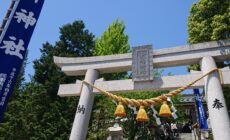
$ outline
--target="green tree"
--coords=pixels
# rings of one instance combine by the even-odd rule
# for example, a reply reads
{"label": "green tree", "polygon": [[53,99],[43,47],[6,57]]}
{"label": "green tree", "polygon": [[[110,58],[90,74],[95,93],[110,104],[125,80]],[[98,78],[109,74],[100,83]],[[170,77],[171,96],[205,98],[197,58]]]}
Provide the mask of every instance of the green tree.
{"label": "green tree", "polygon": [[[63,72],[53,63],[53,56],[78,57],[91,56],[94,46],[94,35],[88,31],[82,21],[76,21],[60,28],[60,36],[59,40],[53,45],[47,42],[48,43],[43,44],[43,48],[41,50],[42,54],[40,58],[34,61],[35,74],[32,78],[32,81],[26,85],[24,90],[17,99],[17,101],[13,102],[9,105],[9,116],[7,116],[5,122],[0,129],[1,134],[2,140],[49,140],[53,139],[58,140],[67,140],[69,136],[71,127],[74,117],[78,100],[78,97],[62,98],[58,97],[57,94],[58,88],[60,83],[66,83],[75,82],[76,77],[69,77],[65,76]],[[8,118],[12,117],[10,116],[15,116],[13,120]]]}
{"label": "green tree", "polygon": [[93,53],[95,56],[102,55],[108,55],[117,54],[126,53],[130,51],[130,46],[128,42],[128,35],[125,34],[125,26],[123,22],[119,20],[117,20],[113,22],[103,34],[102,36],[96,39],[95,49]]}
{"label": "green tree", "polygon": [[[115,20],[117,21],[114,21],[102,35],[102,36],[96,39],[95,48],[93,52],[94,57],[95,56],[104,55],[108,55],[126,53],[130,51],[130,46],[128,42],[128,35],[125,34],[125,26],[123,22],[119,20]],[[113,113],[115,106],[113,102],[112,104],[111,99],[110,99],[102,95],[97,95],[94,102],[93,111],[90,123],[88,137],[89,140],[102,139],[106,139],[108,135],[107,128],[112,125],[109,122],[114,119]],[[127,77],[127,72],[123,72],[121,73],[105,74],[99,75],[102,77],[107,80],[123,79]]]}
{"label": "green tree", "polygon": [[55,98],[57,94],[57,90],[60,83],[67,83],[76,80],[75,78],[67,77],[64,74],[53,62],[53,56],[78,57],[91,56],[94,46],[94,35],[87,30],[83,28],[85,28],[84,22],[80,21],[76,21],[71,24],[68,24],[60,28],[60,40],[53,47],[51,44],[47,43],[44,44],[42,49],[41,50],[42,55],[39,60],[34,61],[34,66],[35,72],[34,79],[37,83],[45,85],[48,90],[49,94],[52,94]]}
{"label": "green tree", "polygon": [[[6,111],[4,117],[3,122],[0,123],[0,134],[4,134],[4,136],[11,137],[13,136],[13,134],[9,132],[11,132],[11,130],[16,130],[19,124],[20,125],[24,125],[24,121],[22,121],[25,116],[21,112],[20,115],[15,116],[14,114],[17,113],[19,114],[18,110],[23,106],[23,103],[18,101],[19,100],[20,100],[24,87],[25,89],[24,83],[25,85],[25,80],[24,75],[25,67],[27,59],[27,55],[26,54],[26,58],[23,63],[20,71],[18,77],[17,75],[17,80],[15,86],[14,85],[14,90],[9,100]],[[5,138],[0,135],[0,140]],[[20,131],[18,131],[20,136],[21,136]]]}
{"label": "green tree", "polygon": [[[76,77],[68,77],[63,74],[60,69],[53,62],[53,56],[77,57],[92,56],[92,51],[94,47],[94,35],[88,31],[85,27],[84,23],[81,21],[76,21],[71,24],[64,25],[60,30],[60,40],[56,42],[55,46],[50,45],[49,43],[45,43],[41,49],[42,55],[38,60],[34,61],[34,66],[35,70],[34,81],[39,84],[43,86],[47,95],[45,96],[41,94],[40,97],[42,99],[40,103],[44,110],[43,109],[42,119],[40,120],[42,131],[41,129],[41,133],[48,139],[68,139],[73,119],[75,114],[78,98],[61,98],[56,95],[58,90],[59,84],[64,83],[72,83],[76,81]],[[44,104],[44,99],[48,100]]]}
{"label": "green tree", "polygon": [[[114,116],[114,112],[116,107],[110,98],[106,97],[103,95],[96,95],[93,107],[93,112],[91,116],[87,139],[90,140],[103,140],[107,138],[108,134],[108,128],[114,125],[116,120]],[[121,21],[117,20],[111,24],[108,29],[104,32],[102,36],[96,39],[95,49],[93,53],[95,55],[107,55],[125,53],[130,52],[128,41],[128,37],[125,33],[125,24]],[[127,119],[128,120],[119,124],[123,126],[125,138],[132,140],[137,137],[144,139],[151,139],[149,138],[157,135],[147,133],[154,129],[150,129],[149,126],[156,125],[155,121],[151,115],[151,121],[147,123],[143,124],[137,123],[134,115],[131,109],[126,107]],[[130,94],[119,93],[118,95],[129,98],[139,99],[143,99],[155,97],[162,94],[164,92],[137,92],[135,93],[128,93]],[[100,76],[108,80],[117,80],[127,78],[129,77],[127,73],[120,73],[104,74]],[[161,73],[158,69],[155,74],[160,77]],[[149,108],[146,109],[150,110]]]}
{"label": "green tree", "polygon": [[[114,21],[102,35],[102,36],[96,39],[95,49],[93,53],[94,56],[109,55],[115,54],[119,54],[126,53],[130,51],[130,46],[128,42],[128,35],[125,34],[125,27],[124,23],[120,20],[115,20],[117,21]],[[127,73],[125,72],[121,72],[123,73],[105,74],[104,74],[101,76],[107,80],[116,80],[121,79],[127,77]]]}
{"label": "green tree", "polygon": [[[190,15],[188,19],[188,31],[189,35],[188,42],[191,44],[203,42],[208,41],[218,40],[230,38],[230,1],[228,0],[200,0],[199,2],[195,3],[192,7],[190,11]],[[230,90],[229,88],[224,88],[224,92],[225,98],[228,101],[226,102],[229,110],[230,108],[230,96],[228,93]],[[199,70],[201,66],[197,65],[191,65],[187,68],[195,70]],[[222,63],[218,64],[218,68],[219,67],[229,66],[229,62],[224,62],[226,63]]]}
{"label": "green tree", "polygon": [[[196,3],[191,7],[190,14],[188,20],[188,31],[189,35],[188,42],[191,44],[199,43],[201,42],[217,40],[229,38],[230,36],[230,4],[229,0],[200,0],[200,1]],[[197,65],[191,65],[188,67],[189,69],[198,70],[200,69],[200,65],[196,64]],[[223,68],[223,64],[221,64],[222,66]]]}
{"label": "green tree", "polygon": [[193,5],[190,11],[190,15],[188,19],[188,23],[189,43],[193,44],[207,41],[225,39],[230,37],[230,11],[229,0],[200,0],[200,1]]}

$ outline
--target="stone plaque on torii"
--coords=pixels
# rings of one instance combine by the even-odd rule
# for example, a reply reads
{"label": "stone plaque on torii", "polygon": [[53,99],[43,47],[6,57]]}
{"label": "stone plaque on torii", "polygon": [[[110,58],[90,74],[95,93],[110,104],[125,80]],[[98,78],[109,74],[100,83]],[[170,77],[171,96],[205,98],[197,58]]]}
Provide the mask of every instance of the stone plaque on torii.
{"label": "stone plaque on torii", "polygon": [[134,47],[132,49],[132,75],[133,81],[137,82],[140,81],[149,81],[153,80],[153,67],[152,50],[152,46],[150,45],[146,46],[144,46]]}
{"label": "stone plaque on torii", "polygon": [[[103,56],[72,58],[58,57],[54,56],[54,61],[61,69],[65,74],[70,76],[85,75],[85,81],[95,85],[109,92],[124,92],[149,90],[172,90],[181,87],[194,80],[213,69],[217,67],[215,62],[222,62],[230,59],[230,40],[222,40],[216,41],[195,44],[151,51],[152,46],[147,46],[134,48],[133,54],[129,53],[125,54]],[[222,140],[228,140],[230,136],[230,124],[225,99],[224,101],[223,93],[219,77],[217,72],[209,75],[204,79],[191,86],[190,88],[200,88],[204,87],[206,94],[209,114],[212,126],[213,135],[215,140],[221,139]],[[83,84],[82,93],[79,102],[70,137],[70,140],[82,140],[86,139],[87,130],[88,126],[93,103],[94,101],[94,94],[99,92],[88,85]],[[152,77],[152,68],[160,68],[186,65],[190,65],[193,64],[201,64],[201,72],[197,72],[185,75],[156,77]],[[134,78],[133,79],[121,80],[105,81],[97,80],[98,74],[107,73],[131,71],[133,66]],[[58,95],[62,97],[69,96],[79,96],[80,92],[81,82],[76,81],[74,84],[61,84],[59,88]],[[230,86],[230,72],[229,68],[225,68],[221,70],[223,76],[223,80],[222,84],[225,86]],[[221,102],[223,107],[217,109],[214,106],[216,101]],[[144,69],[139,70],[137,68],[140,67]]]}

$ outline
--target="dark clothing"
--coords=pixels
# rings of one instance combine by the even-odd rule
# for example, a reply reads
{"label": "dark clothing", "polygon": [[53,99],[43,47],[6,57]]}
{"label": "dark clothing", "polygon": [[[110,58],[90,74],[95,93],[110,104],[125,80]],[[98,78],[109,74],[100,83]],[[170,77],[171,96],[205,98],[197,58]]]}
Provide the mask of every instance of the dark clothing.
{"label": "dark clothing", "polygon": [[181,132],[184,133],[191,133],[190,125],[188,123],[184,125]]}

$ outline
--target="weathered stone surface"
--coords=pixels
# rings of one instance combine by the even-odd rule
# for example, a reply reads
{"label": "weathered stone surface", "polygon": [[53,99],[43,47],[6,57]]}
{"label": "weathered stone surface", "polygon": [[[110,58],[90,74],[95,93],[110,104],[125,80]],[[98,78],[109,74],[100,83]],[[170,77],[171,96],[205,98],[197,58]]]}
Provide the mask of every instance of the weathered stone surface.
{"label": "weathered stone surface", "polygon": [[[181,87],[190,82],[196,79],[201,76],[202,76],[202,72],[197,72],[195,73],[185,75],[169,76],[159,77],[155,77],[154,81],[140,82],[138,82],[134,83],[131,79],[127,80],[123,80],[103,81],[97,81],[96,80],[95,85],[107,91],[112,92],[126,92],[124,93],[135,91],[147,90],[151,91],[156,90],[172,90]],[[61,84],[59,87],[58,95],[62,97],[67,96],[79,96],[80,94],[80,89],[81,83],[77,82],[76,84]],[[230,70],[227,69],[222,71],[224,83],[225,86],[230,86],[230,78],[228,77],[230,74]],[[204,85],[204,81],[203,79],[190,87],[193,88],[202,88]],[[94,89],[93,92],[95,93],[99,93],[98,91]]]}
{"label": "weathered stone surface", "polygon": [[152,50],[152,46],[150,45],[146,46],[133,47],[132,58],[132,69],[133,75],[132,73],[133,79],[133,81],[146,81],[153,80],[153,73]]}
{"label": "weathered stone surface", "polygon": [[[207,101],[208,111],[212,128],[212,132],[213,134],[214,140],[220,140],[218,139],[225,140],[229,140],[230,136],[230,122],[227,108],[223,93],[222,87],[220,81],[219,76],[220,75],[216,72],[205,77],[205,84],[204,91],[205,89],[205,94]],[[201,62],[201,68],[204,74],[211,70],[217,67],[213,58],[211,57],[204,57]],[[224,75],[230,79],[229,77],[230,75]]]}
{"label": "weathered stone surface", "polygon": [[[138,65],[144,69],[134,70],[136,77],[141,76],[139,77],[145,76],[144,80],[149,79],[149,75],[150,71],[147,66],[151,66],[145,63],[151,60],[147,55],[151,55],[152,63],[155,68],[178,66],[183,65],[198,64],[202,58],[202,72],[205,73],[216,67],[215,62],[221,61],[230,60],[230,39],[228,40],[224,40],[208,42],[166,49],[156,50],[152,54],[145,51],[141,51],[139,56],[137,55],[136,59],[142,61],[136,61],[135,59],[134,65]],[[129,54],[115,55],[94,57],[78,58],[70,58],[54,57],[54,62],[68,75],[85,75],[87,70],[86,78],[89,82],[94,83],[98,73],[107,73],[127,71],[131,70],[132,64],[132,57],[130,53]],[[220,82],[217,73],[214,73],[193,85],[191,88],[203,87],[205,84],[205,90],[208,96],[208,105],[214,137],[214,139],[220,139],[227,140],[230,136],[230,130],[229,119]],[[173,76],[159,77],[152,81],[145,81],[133,82],[132,80],[102,81],[97,81],[95,85],[107,91],[114,92],[134,91],[174,89],[185,85],[196,79],[202,75],[201,73],[197,72],[196,73],[180,76]],[[88,124],[94,96],[91,92],[97,92],[85,84],[82,91],[85,96],[81,96],[77,110],[73,127],[70,139],[72,140],[79,139],[85,139]],[[66,85],[61,85],[58,92],[59,96],[68,96],[79,95],[81,83],[76,82],[76,84]],[[223,70],[223,84],[228,85],[230,84],[230,77],[229,79],[230,71],[228,70]],[[90,71],[96,73],[90,75]]]}
{"label": "weathered stone surface", "polygon": [[[96,95],[92,93],[92,89],[90,86],[86,85],[85,84],[82,88],[82,94],[84,94],[80,97],[77,108],[76,113],[73,124],[70,137],[69,140],[85,140],[86,138],[88,127],[89,122],[93,104],[94,100],[94,95]],[[85,81],[90,82],[88,83],[94,84],[94,83],[97,78],[99,74],[96,70],[90,69],[88,69],[85,77]]]}
{"label": "weathered stone surface", "polygon": [[[216,62],[226,60],[230,60],[230,39],[228,40],[224,40],[208,42],[191,45],[187,45],[171,48],[162,49],[156,50],[152,53],[153,63],[154,67],[157,68],[169,67],[185,65],[194,64],[198,64],[202,58],[202,57],[207,56],[213,56]],[[132,56],[131,52],[126,54],[112,55],[104,56],[90,57],[76,58],[54,57],[54,61],[62,70],[62,71],[68,75],[85,75],[87,69],[95,69],[102,73],[122,72],[126,71],[130,71],[132,68]]]}

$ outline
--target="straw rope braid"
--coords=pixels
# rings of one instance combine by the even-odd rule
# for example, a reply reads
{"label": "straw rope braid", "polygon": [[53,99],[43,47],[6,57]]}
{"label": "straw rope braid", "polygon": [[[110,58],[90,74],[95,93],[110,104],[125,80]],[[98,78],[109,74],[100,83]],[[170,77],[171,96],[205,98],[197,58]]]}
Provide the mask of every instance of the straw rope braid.
{"label": "straw rope braid", "polygon": [[99,88],[92,84],[86,81],[82,81],[82,83],[81,87],[80,92],[82,91],[83,84],[86,84],[96,89],[105,95],[111,98],[117,102],[121,102],[124,105],[141,106],[149,106],[162,103],[162,102],[167,100],[167,97],[171,97],[176,95],[188,88],[206,76],[218,70],[221,83],[223,83],[223,79],[221,72],[218,68],[216,68],[210,71],[193,81],[186,85],[175,90],[169,92],[169,93],[161,95],[161,96],[156,97],[148,99],[143,99],[145,100],[139,99],[134,99],[124,98],[120,96],[115,95],[111,93]]}

